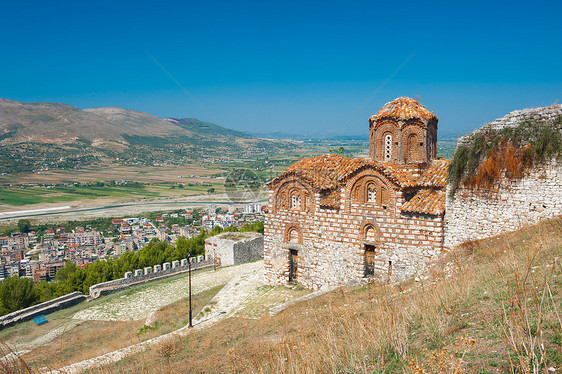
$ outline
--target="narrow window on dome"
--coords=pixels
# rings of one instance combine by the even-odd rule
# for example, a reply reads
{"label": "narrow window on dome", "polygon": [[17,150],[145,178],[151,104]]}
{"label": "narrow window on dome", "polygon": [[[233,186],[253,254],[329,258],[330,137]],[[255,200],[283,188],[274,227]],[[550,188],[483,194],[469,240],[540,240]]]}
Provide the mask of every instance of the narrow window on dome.
{"label": "narrow window on dome", "polygon": [[387,161],[391,160],[392,156],[392,135],[390,134],[387,134],[385,135],[384,160]]}
{"label": "narrow window on dome", "polygon": [[291,208],[294,209],[300,209],[301,205],[301,196],[296,196],[298,195],[294,194],[291,197]]}
{"label": "narrow window on dome", "polygon": [[367,198],[367,202],[374,203],[376,202],[376,191],[373,185],[368,188]]}

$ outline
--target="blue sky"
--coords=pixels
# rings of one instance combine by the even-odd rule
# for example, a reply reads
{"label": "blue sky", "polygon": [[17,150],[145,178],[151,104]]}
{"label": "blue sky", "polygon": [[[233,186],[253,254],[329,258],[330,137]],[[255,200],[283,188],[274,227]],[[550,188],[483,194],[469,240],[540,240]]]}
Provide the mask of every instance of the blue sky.
{"label": "blue sky", "polygon": [[[562,1],[527,2],[325,1],[217,1],[149,2],[141,1],[51,2],[19,0],[0,2],[0,30],[3,37],[0,53],[0,97],[12,100],[62,102],[82,108],[116,106],[143,111],[162,117],[193,117],[245,131],[354,135],[367,133],[367,119],[388,101],[400,96],[415,97],[440,117],[439,128],[442,133],[463,133],[516,109],[549,105],[560,101],[562,94]],[[158,64],[164,67],[201,105],[194,102]]]}

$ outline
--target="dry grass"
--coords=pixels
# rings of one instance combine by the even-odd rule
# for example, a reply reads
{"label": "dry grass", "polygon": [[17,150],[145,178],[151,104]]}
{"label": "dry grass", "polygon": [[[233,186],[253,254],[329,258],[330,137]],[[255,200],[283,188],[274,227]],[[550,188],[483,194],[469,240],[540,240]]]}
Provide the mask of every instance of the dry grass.
{"label": "dry grass", "polygon": [[185,337],[161,343],[142,353],[127,358],[118,363],[92,371],[107,373],[217,373],[224,372],[245,373],[551,373],[562,366],[562,341],[561,306],[562,268],[559,260],[562,249],[562,219],[557,219],[511,234],[465,245],[447,256],[435,266],[430,277],[418,283],[408,282],[397,285],[370,285],[359,288],[343,288],[309,301],[294,305],[276,316],[252,320],[236,317],[225,320],[209,328],[192,332]]}
{"label": "dry grass", "polygon": [[22,359],[20,355],[12,350],[9,346],[3,343],[0,343],[0,374],[31,374],[38,373],[38,371],[31,368],[26,361]]}
{"label": "dry grass", "polygon": [[359,288],[342,288],[318,298],[298,304],[275,316],[252,321],[240,318],[231,318],[203,331],[195,331],[174,343],[173,353],[163,356],[158,347],[103,369],[109,372],[140,373],[148,369],[152,372],[182,372],[321,373],[547,373],[548,368],[562,367],[562,328],[560,324],[562,275],[559,256],[562,251],[562,220],[558,219],[505,236],[466,245],[449,255],[433,269],[431,277],[419,283],[409,282],[394,286],[370,285]]}
{"label": "dry grass", "polygon": [[[33,372],[46,367],[57,369],[67,365],[94,357],[168,333],[183,327],[187,323],[188,309],[187,299],[182,299],[159,310],[151,320],[155,321],[149,326],[145,326],[144,320],[125,322],[88,321],[70,329],[46,344],[36,348],[27,353],[21,355],[21,362],[26,364]],[[195,316],[206,305],[223,286],[219,286],[193,296],[193,307]],[[177,350],[177,346],[166,339],[157,350],[163,356],[171,357]],[[2,343],[6,349],[9,349],[7,344]],[[0,345],[0,355],[2,353]]]}

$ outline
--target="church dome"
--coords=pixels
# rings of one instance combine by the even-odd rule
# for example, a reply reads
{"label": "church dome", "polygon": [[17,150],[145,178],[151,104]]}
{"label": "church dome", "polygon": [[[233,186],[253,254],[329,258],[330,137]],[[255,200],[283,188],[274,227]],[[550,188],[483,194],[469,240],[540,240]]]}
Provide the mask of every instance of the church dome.
{"label": "church dome", "polygon": [[428,111],[427,108],[416,100],[406,97],[401,97],[387,103],[374,115],[370,119],[371,123],[387,118],[397,120],[404,120],[419,119],[423,122],[427,123],[434,119],[436,121],[438,120],[437,116],[432,112]]}

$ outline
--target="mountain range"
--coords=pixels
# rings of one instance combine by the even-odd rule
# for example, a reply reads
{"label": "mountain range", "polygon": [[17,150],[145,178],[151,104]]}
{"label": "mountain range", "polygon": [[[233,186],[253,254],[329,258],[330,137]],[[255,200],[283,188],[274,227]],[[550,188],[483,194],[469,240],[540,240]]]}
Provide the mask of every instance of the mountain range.
{"label": "mountain range", "polygon": [[65,168],[94,164],[115,163],[157,164],[161,162],[178,163],[204,159],[238,157],[273,152],[292,147],[291,142],[259,139],[251,135],[192,118],[161,118],[147,113],[115,107],[80,109],[67,104],[55,103],[25,103],[0,98],[0,172],[30,171],[46,167],[61,167]]}

